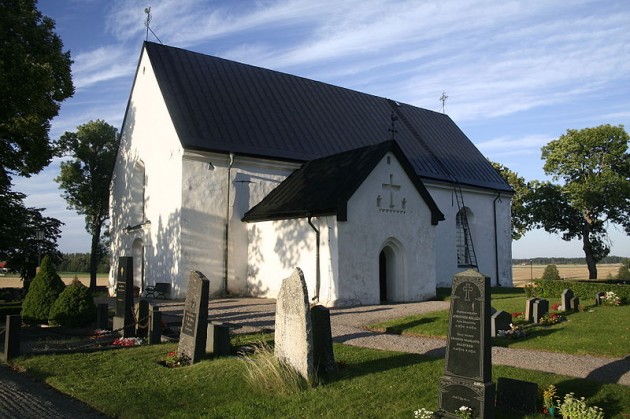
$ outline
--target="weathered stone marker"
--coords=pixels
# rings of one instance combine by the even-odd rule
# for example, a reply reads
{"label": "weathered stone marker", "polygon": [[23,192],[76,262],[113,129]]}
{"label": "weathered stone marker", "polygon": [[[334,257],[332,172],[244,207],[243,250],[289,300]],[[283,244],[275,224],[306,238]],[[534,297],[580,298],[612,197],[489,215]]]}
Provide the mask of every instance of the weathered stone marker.
{"label": "weathered stone marker", "polygon": [[510,378],[500,377],[497,383],[497,391],[496,406],[504,409],[527,414],[537,414],[537,400],[538,386],[536,383],[511,379]]}
{"label": "weathered stone marker", "polygon": [[4,346],[4,350],[1,354],[3,362],[7,362],[12,359],[20,355],[21,326],[21,315],[7,315],[6,320]]}
{"label": "weathered stone marker", "polygon": [[151,304],[149,308],[150,315],[149,328],[149,336],[148,338],[149,344],[157,344],[161,343],[161,337],[162,333],[161,326],[161,314],[159,306]]}
{"label": "weathered stone marker", "polygon": [[540,323],[541,318],[546,314],[548,313],[549,309],[549,304],[548,300],[544,299],[538,299],[538,300],[534,302],[533,311],[533,322],[537,324]]}
{"label": "weathered stone marker", "polygon": [[297,267],[292,275],[284,279],[277,297],[275,323],[275,355],[279,360],[288,364],[310,382],[314,379],[315,375],[313,349],[313,340],[310,307],[307,288],[302,271]]}
{"label": "weathered stone marker", "polygon": [[579,297],[574,297],[570,299],[570,307],[572,311],[579,311],[579,307],[580,301]]}
{"label": "weathered stone marker", "polygon": [[494,418],[494,386],[491,380],[490,304],[490,278],[473,270],[469,270],[453,276],[448,335],[446,348],[445,371],[439,383],[439,403],[440,413],[443,417],[456,418],[455,411],[464,405],[472,409],[472,417]]}
{"label": "weathered stone marker", "polygon": [[602,298],[605,297],[606,293],[604,292],[597,292],[595,296],[595,304],[598,305],[602,305]]}
{"label": "weathered stone marker", "polygon": [[503,330],[511,330],[512,317],[510,313],[501,310],[494,313],[491,317],[491,337],[495,337],[498,336],[498,331]]}
{"label": "weathered stone marker", "polygon": [[230,355],[231,349],[229,327],[223,324],[214,322],[207,325],[207,330],[206,353],[216,356],[226,356]]}
{"label": "weathered stone marker", "polygon": [[575,296],[573,292],[569,287],[562,292],[561,299],[561,308],[560,306],[561,311],[567,311],[571,310],[571,299]]}
{"label": "weathered stone marker", "polygon": [[206,347],[207,322],[208,314],[209,286],[209,281],[201,272],[193,271],[190,275],[181,328],[178,349],[179,356],[185,356],[189,358],[191,363],[196,363],[204,356]]}
{"label": "weathered stone marker", "polygon": [[147,338],[149,329],[149,303],[146,299],[141,299],[138,303],[138,312],[137,327],[136,336],[140,338]]}
{"label": "weathered stone marker", "polygon": [[116,293],[116,298],[115,315],[113,319],[113,330],[123,329],[118,333],[125,337],[133,337],[135,333],[133,309],[134,304],[133,285],[133,257],[119,257]]}

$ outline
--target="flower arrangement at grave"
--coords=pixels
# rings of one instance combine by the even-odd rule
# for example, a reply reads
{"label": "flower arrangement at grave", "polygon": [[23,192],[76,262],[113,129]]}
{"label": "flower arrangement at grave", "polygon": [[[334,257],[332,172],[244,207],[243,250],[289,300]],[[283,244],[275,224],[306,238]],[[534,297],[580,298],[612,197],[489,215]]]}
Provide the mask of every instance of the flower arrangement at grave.
{"label": "flower arrangement at grave", "polygon": [[617,306],[621,305],[621,299],[617,296],[615,292],[611,291],[609,291],[601,298],[602,304],[602,305],[611,306]]}
{"label": "flower arrangement at grave", "polygon": [[563,418],[580,419],[604,419],[604,410],[596,406],[588,406],[584,397],[577,399],[572,391],[564,396],[564,400],[560,403],[558,408]]}
{"label": "flower arrangement at grave", "polygon": [[127,338],[119,338],[115,339],[112,343],[112,345],[125,347],[138,346],[142,344],[142,339],[140,338],[131,337]]}
{"label": "flower arrangement at grave", "polygon": [[414,419],[433,419],[434,417],[434,412],[424,408],[417,409],[419,410],[414,411]]}
{"label": "flower arrangement at grave", "polygon": [[559,400],[557,397],[557,391],[556,387],[551,383],[543,393],[543,399],[544,413],[549,414],[551,409],[555,409]]}
{"label": "flower arrangement at grave", "polygon": [[511,313],[513,322],[513,324],[521,324],[526,323],[525,318],[525,313],[523,312],[513,312],[515,313]]}
{"label": "flower arrangement at grave", "polygon": [[163,361],[164,365],[170,368],[174,368],[179,367],[186,366],[190,365],[191,359],[187,356],[183,354],[180,354],[176,351],[172,351],[167,354]]}
{"label": "flower arrangement at grave", "polygon": [[513,323],[510,324],[510,329],[508,330],[500,330],[496,332],[499,337],[503,337],[511,339],[516,339],[521,338],[526,336],[525,332],[520,325],[517,325]]}
{"label": "flower arrangement at grave", "polygon": [[558,311],[560,309],[561,305],[562,304],[556,303],[551,306],[551,311]]}
{"label": "flower arrangement at grave", "polygon": [[559,323],[565,320],[565,317],[557,313],[553,313],[549,312],[551,313],[547,313],[540,318],[539,324],[543,326],[548,326]]}
{"label": "flower arrangement at grave", "polygon": [[472,417],[473,410],[471,407],[465,406],[461,406],[460,408],[455,411],[455,413],[458,418],[465,419],[471,419]]}

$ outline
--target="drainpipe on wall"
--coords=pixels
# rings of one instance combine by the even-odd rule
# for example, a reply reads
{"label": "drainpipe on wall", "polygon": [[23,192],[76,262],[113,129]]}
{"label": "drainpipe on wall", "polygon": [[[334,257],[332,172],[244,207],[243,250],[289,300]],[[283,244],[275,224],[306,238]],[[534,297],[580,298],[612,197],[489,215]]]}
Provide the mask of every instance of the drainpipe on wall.
{"label": "drainpipe on wall", "polygon": [[308,215],[308,223],[315,232],[316,234],[316,281],[315,294],[312,299],[315,303],[319,303],[319,294],[321,277],[320,276],[320,232],[311,221],[312,217]]}
{"label": "drainpipe on wall", "polygon": [[227,177],[227,192],[226,213],[225,236],[225,250],[224,254],[225,268],[225,272],[223,292],[225,296],[229,296],[228,284],[229,262],[229,241],[230,207],[230,191],[231,175],[231,171],[234,161],[234,153],[229,153],[229,161]]}
{"label": "drainpipe on wall", "polygon": [[500,201],[501,192],[499,190],[496,197],[493,202],[493,206],[494,228],[494,234],[495,256],[495,264],[496,286],[500,287],[499,273],[498,246],[498,242],[497,219],[497,214],[496,203],[498,199]]}

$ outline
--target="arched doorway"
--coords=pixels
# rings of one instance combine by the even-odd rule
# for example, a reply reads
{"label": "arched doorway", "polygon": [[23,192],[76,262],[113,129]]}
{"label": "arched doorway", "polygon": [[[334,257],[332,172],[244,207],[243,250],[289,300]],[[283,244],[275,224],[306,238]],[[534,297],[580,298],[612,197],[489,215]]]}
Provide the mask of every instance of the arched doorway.
{"label": "arched doorway", "polygon": [[145,289],[144,269],[145,262],[144,259],[145,250],[143,239],[138,238],[133,241],[132,249],[134,285],[139,287],[141,292]]}
{"label": "arched doorway", "polygon": [[379,254],[379,296],[380,302],[404,301],[404,272],[403,249],[400,243],[390,238],[385,244]]}

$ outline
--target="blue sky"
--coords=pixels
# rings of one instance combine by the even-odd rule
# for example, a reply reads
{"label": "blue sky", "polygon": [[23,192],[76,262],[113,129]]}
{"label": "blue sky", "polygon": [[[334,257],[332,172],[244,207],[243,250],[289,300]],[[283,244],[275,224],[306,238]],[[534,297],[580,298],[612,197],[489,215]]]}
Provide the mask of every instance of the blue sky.
{"label": "blue sky", "polygon": [[[446,91],[445,111],[489,159],[506,165],[528,180],[545,178],[539,148],[568,130],[607,124],[630,126],[630,8],[625,0],[594,1],[430,0],[401,1],[389,0],[254,0],[143,0],[40,0],[39,10],[56,21],[56,29],[73,58],[74,97],[65,101],[51,128],[51,138],[57,139],[61,134],[93,119],[102,119],[120,128],[144,36],[145,7],[151,6],[151,28],[165,44],[277,70],[404,102],[441,112],[441,94]],[[90,241],[82,217],[67,209],[54,180],[60,171],[57,159],[43,172],[29,179],[15,179],[15,189],[28,194],[27,205],[47,208],[45,214],[66,222],[59,245],[63,252],[89,252]],[[539,256],[584,256],[579,242],[566,242],[543,231],[533,231],[513,244],[513,258],[527,258]],[[630,256],[630,240],[620,227],[609,226],[613,255]]]}

